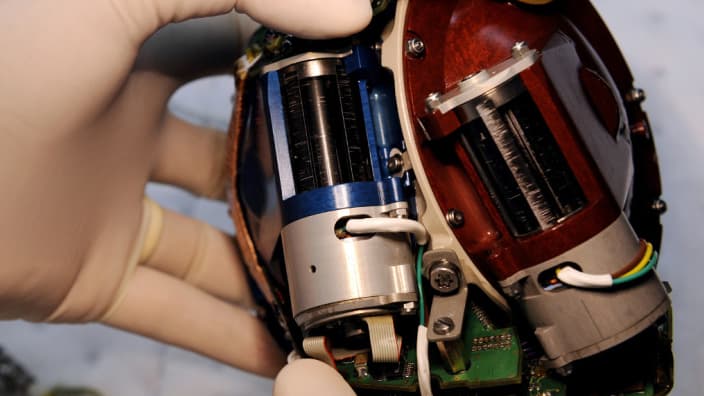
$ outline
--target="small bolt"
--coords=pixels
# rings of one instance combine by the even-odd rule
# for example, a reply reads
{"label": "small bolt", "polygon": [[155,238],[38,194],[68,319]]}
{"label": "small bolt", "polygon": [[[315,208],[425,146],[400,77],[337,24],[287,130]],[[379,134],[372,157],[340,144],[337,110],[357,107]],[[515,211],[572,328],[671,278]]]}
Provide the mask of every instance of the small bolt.
{"label": "small bolt", "polygon": [[464,225],[465,220],[463,212],[457,209],[450,209],[446,214],[446,219],[448,223],[451,227],[456,228],[460,227]]}
{"label": "small bolt", "polygon": [[426,110],[430,113],[432,113],[436,107],[440,105],[440,101],[441,95],[439,92],[433,92],[426,97],[425,102],[426,106]]}
{"label": "small bolt", "polygon": [[651,207],[652,210],[661,215],[665,213],[666,212],[668,208],[667,204],[664,200],[660,199],[657,199],[652,202]]}
{"label": "small bolt", "polygon": [[529,48],[528,47],[524,41],[519,41],[521,42],[516,42],[512,48],[512,56],[517,59],[521,58],[527,54],[529,50]]}
{"label": "small bolt", "polygon": [[407,54],[415,58],[419,58],[423,56],[425,52],[425,44],[421,39],[414,37],[407,41],[406,46]]}
{"label": "small bolt", "polygon": [[517,299],[521,297],[521,289],[516,285],[514,285],[510,287],[507,292],[510,297]]}
{"label": "small bolt", "polygon": [[569,376],[573,373],[573,365],[569,364],[559,368],[555,368],[555,372],[559,375],[564,377]]}
{"label": "small bolt", "polygon": [[459,273],[458,272],[455,265],[445,259],[441,259],[431,265],[429,277],[431,286],[433,289],[441,293],[451,293],[459,289],[460,283]]}
{"label": "small bolt", "polygon": [[387,164],[387,168],[390,173],[393,174],[397,173],[403,170],[404,163],[403,159],[401,155],[397,154],[388,159]]}
{"label": "small bolt", "polygon": [[624,98],[627,102],[632,103],[638,103],[643,102],[646,98],[646,94],[644,90],[639,88],[634,88],[626,94]]}
{"label": "small bolt", "polygon": [[414,314],[417,310],[417,304],[414,302],[408,302],[403,305],[402,309],[402,313],[403,315],[407,315]]}
{"label": "small bolt", "polygon": [[448,317],[442,317],[438,319],[433,323],[433,330],[436,334],[441,335],[446,335],[453,331],[455,327],[454,321]]}

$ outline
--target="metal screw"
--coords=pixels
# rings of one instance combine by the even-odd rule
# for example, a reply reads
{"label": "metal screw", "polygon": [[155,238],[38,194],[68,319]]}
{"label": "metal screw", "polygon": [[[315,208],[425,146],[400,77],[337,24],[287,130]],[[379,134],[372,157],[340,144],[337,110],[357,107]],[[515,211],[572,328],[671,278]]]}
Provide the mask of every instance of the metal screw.
{"label": "metal screw", "polygon": [[516,42],[512,48],[512,56],[515,58],[520,58],[524,56],[524,55],[528,53],[529,49],[525,42],[523,41],[519,41],[521,42]]}
{"label": "metal screw", "polygon": [[402,310],[402,315],[407,315],[414,314],[417,310],[417,304],[414,302],[408,302],[403,305]]}
{"label": "metal screw", "polygon": [[450,209],[445,216],[447,221],[451,227],[456,228],[460,227],[464,225],[465,220],[463,212],[457,209]]}
{"label": "metal screw", "polygon": [[521,297],[521,290],[518,285],[511,285],[507,292],[510,297],[517,299]]}
{"label": "metal screw", "polygon": [[446,335],[453,331],[455,327],[454,321],[448,317],[441,317],[434,322],[433,326],[433,330],[436,334],[441,335]]}
{"label": "metal screw", "polygon": [[433,289],[441,293],[451,293],[456,291],[460,285],[460,278],[456,266],[445,259],[441,259],[431,265],[430,274],[430,284]]}
{"label": "metal screw", "polygon": [[425,52],[425,43],[420,39],[415,37],[408,40],[406,46],[407,54],[415,58],[419,58],[423,56]]}
{"label": "metal screw", "polygon": [[441,95],[439,92],[433,92],[426,97],[425,102],[426,106],[426,110],[430,113],[432,113],[436,107],[440,105],[440,101]]}
{"label": "metal screw", "polygon": [[404,163],[403,159],[401,155],[398,154],[393,156],[387,161],[387,168],[391,174],[394,174],[399,172],[403,169]]}
{"label": "metal screw", "polygon": [[652,210],[661,215],[665,213],[666,212],[668,208],[667,204],[664,200],[660,199],[657,199],[652,202],[651,207]]}
{"label": "metal screw", "polygon": [[555,369],[555,372],[559,375],[565,377],[570,375],[574,372],[573,367],[570,363],[568,365],[558,368]]}
{"label": "metal screw", "polygon": [[634,88],[626,94],[624,99],[628,102],[631,103],[638,103],[643,102],[646,98],[646,94],[644,90],[639,88]]}
{"label": "metal screw", "polygon": [[369,375],[367,367],[356,367],[356,372],[358,377],[363,378],[368,376]]}

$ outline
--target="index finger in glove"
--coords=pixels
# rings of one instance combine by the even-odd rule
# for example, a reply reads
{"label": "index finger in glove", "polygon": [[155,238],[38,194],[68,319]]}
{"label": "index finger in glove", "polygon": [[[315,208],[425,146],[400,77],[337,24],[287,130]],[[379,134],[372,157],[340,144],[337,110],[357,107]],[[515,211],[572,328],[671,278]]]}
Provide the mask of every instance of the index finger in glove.
{"label": "index finger in glove", "polygon": [[127,22],[143,34],[142,40],[162,26],[172,22],[178,22],[197,17],[212,16],[225,13],[234,9],[247,14],[262,24],[300,37],[321,39],[349,35],[362,30],[371,20],[372,12],[370,0],[212,0],[208,1],[198,0],[112,0],[113,5],[124,15]]}
{"label": "index finger in glove", "polygon": [[371,4],[369,0],[239,0],[236,4],[236,10],[247,14],[265,26],[304,38],[319,39],[346,36],[359,32],[369,24],[372,16]]}

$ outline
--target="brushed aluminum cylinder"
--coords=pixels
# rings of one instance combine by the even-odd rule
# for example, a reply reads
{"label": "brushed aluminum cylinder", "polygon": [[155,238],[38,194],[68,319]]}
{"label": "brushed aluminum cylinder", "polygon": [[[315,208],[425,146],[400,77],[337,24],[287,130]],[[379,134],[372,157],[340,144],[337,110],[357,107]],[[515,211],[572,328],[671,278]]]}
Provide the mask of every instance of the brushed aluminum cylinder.
{"label": "brushed aluminum cylinder", "polygon": [[400,311],[405,303],[417,301],[414,270],[414,258],[405,234],[394,234],[380,233],[369,235],[338,238],[334,230],[340,219],[351,217],[378,217],[389,211],[389,207],[365,207],[331,211],[301,219],[287,225],[281,233],[293,314],[296,322],[306,330],[329,321],[353,315]]}

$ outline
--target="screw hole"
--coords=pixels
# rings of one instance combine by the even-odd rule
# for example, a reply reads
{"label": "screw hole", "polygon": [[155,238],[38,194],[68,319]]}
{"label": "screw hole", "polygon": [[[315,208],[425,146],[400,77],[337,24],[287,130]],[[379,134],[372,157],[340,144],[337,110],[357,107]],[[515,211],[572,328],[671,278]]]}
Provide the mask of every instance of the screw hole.
{"label": "screw hole", "polygon": [[310,268],[311,273],[316,273],[317,269],[318,268],[314,265],[311,265]]}

